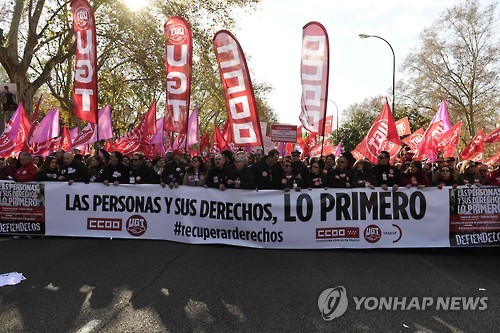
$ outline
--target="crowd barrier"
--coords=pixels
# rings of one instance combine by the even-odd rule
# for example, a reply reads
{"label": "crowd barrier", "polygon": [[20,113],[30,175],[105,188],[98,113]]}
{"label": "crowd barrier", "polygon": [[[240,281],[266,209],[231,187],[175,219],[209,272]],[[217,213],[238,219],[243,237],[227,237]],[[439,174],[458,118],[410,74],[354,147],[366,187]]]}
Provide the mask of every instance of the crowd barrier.
{"label": "crowd barrier", "polygon": [[262,248],[299,249],[348,248],[403,248],[500,246],[500,187],[425,188],[421,190],[402,188],[395,192],[378,189],[318,189],[286,192],[274,190],[221,190],[182,186],[175,189],[163,188],[159,185],[127,185],[111,186],[77,183],[70,186],[64,182],[19,183],[0,181],[0,234],[93,237],[166,240],[194,244],[223,244]]}

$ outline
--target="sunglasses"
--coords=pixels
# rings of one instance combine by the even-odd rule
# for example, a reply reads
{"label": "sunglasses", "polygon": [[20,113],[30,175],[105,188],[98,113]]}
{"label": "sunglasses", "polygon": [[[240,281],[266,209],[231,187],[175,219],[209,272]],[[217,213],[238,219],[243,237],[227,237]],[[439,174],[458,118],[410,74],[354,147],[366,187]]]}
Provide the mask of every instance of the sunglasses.
{"label": "sunglasses", "polygon": [[446,173],[450,172],[450,170],[443,170],[445,169],[441,170],[441,172],[445,172]]}

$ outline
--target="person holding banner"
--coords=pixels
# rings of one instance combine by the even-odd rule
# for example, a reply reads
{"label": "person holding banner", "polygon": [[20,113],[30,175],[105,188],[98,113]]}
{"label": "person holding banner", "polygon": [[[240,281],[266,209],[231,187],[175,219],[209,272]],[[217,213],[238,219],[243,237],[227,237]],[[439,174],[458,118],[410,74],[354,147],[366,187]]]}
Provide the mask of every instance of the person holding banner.
{"label": "person holding banner", "polygon": [[1,157],[0,160],[0,180],[12,180],[14,175],[14,169],[7,163],[6,162],[5,158]]}
{"label": "person holding banner", "polygon": [[268,152],[268,155],[259,162],[255,163],[252,169],[254,176],[258,189],[283,189],[284,187],[281,181],[284,176],[284,170],[281,164],[278,163],[279,157],[279,152],[277,149],[273,149]]}
{"label": "person holding banner", "polygon": [[352,187],[358,188],[362,188],[364,187],[373,189],[377,186],[377,182],[376,178],[373,173],[373,169],[371,164],[368,160],[360,159],[355,162],[353,166],[352,183]]}
{"label": "person holding banner", "polygon": [[225,191],[226,187],[225,183],[231,174],[232,169],[225,165],[225,158],[222,154],[217,154],[214,159],[215,166],[208,171],[206,182],[204,187],[213,188],[217,188]]}
{"label": "person holding banner", "polygon": [[182,184],[186,170],[187,165],[183,162],[184,154],[184,150],[180,149],[175,149],[173,153],[173,158],[170,162],[166,163],[165,167],[163,171],[162,180],[161,184],[163,188],[167,184],[171,189],[175,187],[176,188],[181,184]]}
{"label": "person holding banner", "polygon": [[35,181],[58,181],[58,179],[61,174],[57,161],[54,156],[48,156],[42,164],[38,170],[38,171],[35,176]]}
{"label": "person holding banner", "polygon": [[183,185],[194,186],[202,186],[205,184],[207,173],[206,169],[204,165],[203,160],[200,156],[194,156],[191,161],[191,165],[186,170],[183,180]]}
{"label": "person holding banner", "polygon": [[256,189],[256,186],[253,172],[251,170],[248,166],[248,160],[245,154],[241,153],[236,155],[235,160],[235,168],[229,177],[227,178],[226,185],[228,188],[245,189]]}
{"label": "person holding banner", "polygon": [[[458,185],[464,185],[471,186],[476,184],[477,185],[481,183],[476,175],[476,174],[475,170],[476,166],[474,161],[470,160],[465,160],[464,162],[463,160],[457,179]],[[451,167],[448,166],[450,169],[451,171]]]}
{"label": "person holding banner", "polygon": [[72,185],[75,182],[85,182],[86,178],[86,169],[85,165],[81,162],[75,159],[73,154],[70,152],[66,152],[63,156],[63,165],[61,168],[60,176],[58,178],[59,181],[68,181],[68,185]]}
{"label": "person holding banner", "polygon": [[329,170],[326,177],[327,187],[334,188],[352,188],[352,173],[348,163],[349,163],[345,156],[342,155],[337,157],[335,167]]}
{"label": "person holding banner", "polygon": [[457,181],[456,180],[451,172],[451,169],[447,166],[443,166],[442,168],[435,173],[436,177],[436,179],[430,184],[433,186],[437,186],[440,190],[444,186],[452,186],[457,185]]}
{"label": "person holding banner", "polygon": [[108,165],[104,168],[102,177],[103,181],[103,184],[107,186],[111,183],[115,186],[117,186],[120,184],[129,184],[129,177],[130,171],[128,167],[122,163],[123,159],[123,153],[115,151],[110,154],[109,162]]}
{"label": "person holding banner", "polygon": [[430,186],[430,181],[424,173],[422,169],[422,162],[415,160],[410,162],[409,161],[409,165],[401,175],[401,179],[399,185],[402,186],[406,186],[407,188],[416,187],[420,189]]}
{"label": "person holding banner", "polygon": [[377,164],[373,168],[373,173],[377,179],[377,183],[385,192],[391,186],[393,191],[397,191],[399,187],[400,175],[399,170],[395,167],[389,164],[391,156],[388,151],[381,151],[377,157]]}
{"label": "person holding banner", "polygon": [[326,184],[325,173],[323,172],[325,165],[322,159],[316,160],[311,163],[310,167],[310,171],[305,180],[304,181],[304,187],[309,188],[322,188],[326,187]]}

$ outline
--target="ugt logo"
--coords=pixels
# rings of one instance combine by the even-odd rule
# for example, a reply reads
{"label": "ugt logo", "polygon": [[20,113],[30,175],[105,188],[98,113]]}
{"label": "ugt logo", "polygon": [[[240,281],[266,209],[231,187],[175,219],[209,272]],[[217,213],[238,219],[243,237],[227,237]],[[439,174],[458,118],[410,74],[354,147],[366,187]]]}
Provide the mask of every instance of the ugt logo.
{"label": "ugt logo", "polygon": [[338,286],[333,288],[329,288],[323,291],[320,295],[318,299],[318,306],[324,320],[326,321],[330,321],[341,316],[346,312],[348,304],[348,300],[346,290],[343,286]]}

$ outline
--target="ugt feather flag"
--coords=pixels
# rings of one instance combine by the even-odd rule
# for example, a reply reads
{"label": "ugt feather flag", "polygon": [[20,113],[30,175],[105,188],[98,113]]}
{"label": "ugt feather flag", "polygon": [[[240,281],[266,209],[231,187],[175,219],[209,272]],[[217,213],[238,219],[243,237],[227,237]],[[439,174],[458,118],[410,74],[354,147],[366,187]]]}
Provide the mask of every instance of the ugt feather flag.
{"label": "ugt feather flag", "polygon": [[229,121],[231,125],[233,142],[238,146],[262,146],[262,136],[259,119],[252,83],[249,74],[244,54],[237,40],[229,31],[221,30],[214,35],[213,43],[219,68],[221,78],[224,89]]}
{"label": "ugt feather flag", "polygon": [[71,3],[76,41],[74,87],[73,95],[74,105],[74,115],[83,120],[92,123],[97,123],[98,119],[98,93],[97,70],[97,51],[95,21],[93,10],[86,0],[73,0]]}
{"label": "ugt feather flag", "polygon": [[166,84],[166,96],[165,111],[164,130],[169,132],[186,133],[187,129],[190,95],[192,71],[192,33],[188,22],[182,18],[177,16],[173,16],[168,19],[164,26],[164,31],[166,39],[166,75],[167,79]]}

